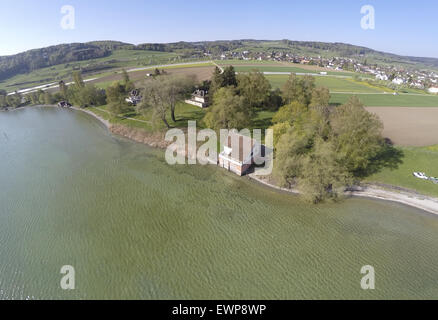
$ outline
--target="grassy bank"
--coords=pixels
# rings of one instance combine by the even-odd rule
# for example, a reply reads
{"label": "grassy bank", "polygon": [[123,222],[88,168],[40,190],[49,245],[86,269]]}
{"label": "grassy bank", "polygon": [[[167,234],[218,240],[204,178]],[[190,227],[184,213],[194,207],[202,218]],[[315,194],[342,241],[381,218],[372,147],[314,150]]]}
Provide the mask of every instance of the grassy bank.
{"label": "grassy bank", "polygon": [[383,169],[379,172],[367,178],[366,177],[366,182],[387,184],[411,189],[427,195],[438,196],[438,186],[432,182],[419,179],[414,177],[412,173],[416,171],[424,172],[429,176],[438,177],[438,145],[427,147],[398,147],[403,153],[402,161],[397,168],[392,169],[388,168]]}

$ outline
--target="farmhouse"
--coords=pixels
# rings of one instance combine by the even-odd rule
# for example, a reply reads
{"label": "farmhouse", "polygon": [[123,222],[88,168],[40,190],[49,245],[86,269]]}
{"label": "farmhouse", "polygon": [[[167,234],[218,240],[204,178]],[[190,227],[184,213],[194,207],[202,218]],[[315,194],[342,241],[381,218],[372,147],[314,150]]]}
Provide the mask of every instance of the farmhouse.
{"label": "farmhouse", "polygon": [[207,97],[208,93],[209,92],[202,90],[197,89],[192,95],[191,99],[185,100],[186,103],[200,107],[200,108],[204,108],[208,107],[209,102],[208,95]]}
{"label": "farmhouse", "polygon": [[244,175],[251,167],[254,162],[254,157],[260,154],[261,149],[261,145],[255,140],[250,137],[245,136],[237,133],[230,133],[226,141],[227,141],[222,152],[219,155],[219,166],[237,174],[240,176]]}

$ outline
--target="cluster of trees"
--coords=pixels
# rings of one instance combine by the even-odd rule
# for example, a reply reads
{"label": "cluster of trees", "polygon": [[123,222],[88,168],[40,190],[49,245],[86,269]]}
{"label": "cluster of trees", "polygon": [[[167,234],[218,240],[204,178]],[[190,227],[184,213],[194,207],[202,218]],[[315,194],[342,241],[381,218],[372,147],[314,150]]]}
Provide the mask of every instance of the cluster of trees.
{"label": "cluster of trees", "polygon": [[143,85],[142,98],[143,96],[142,102],[137,106],[136,111],[140,113],[147,114],[152,111],[154,121],[158,119],[164,123],[168,129],[171,127],[166,117],[169,113],[174,124],[177,121],[175,112],[177,103],[193,92],[196,84],[196,79],[194,76],[184,75],[168,75],[161,73],[155,74],[160,76],[152,77],[146,80]]}
{"label": "cluster of trees", "polygon": [[383,125],[376,115],[367,112],[357,97],[353,97],[344,105],[337,107],[329,107],[330,94],[326,88],[316,88],[311,77],[297,78],[293,74],[283,88],[283,98],[287,104],[281,107],[273,118],[275,156],[274,169],[274,176],[283,186],[296,187],[303,193],[304,197],[313,202],[319,202],[328,199],[338,199],[343,193],[346,187],[355,183],[375,170],[378,161],[387,151],[389,147],[382,136]]}
{"label": "cluster of trees", "polygon": [[57,103],[61,101],[68,101],[73,104],[82,107],[97,106],[106,104],[106,92],[103,90],[98,88],[93,85],[88,85],[84,83],[81,73],[78,71],[73,73],[73,82],[71,85],[67,86],[64,81],[59,81],[59,91],[52,94],[51,92],[42,90],[35,91],[25,95],[17,93],[11,95],[7,95],[5,90],[0,90],[0,108],[16,108],[25,104],[38,105],[49,105]]}
{"label": "cluster of trees", "polygon": [[275,151],[274,176],[283,186],[296,187],[302,192],[305,198],[313,202],[319,202],[328,199],[337,199],[344,194],[345,188],[357,182],[364,177],[376,171],[382,163],[382,159],[391,147],[382,136],[383,125],[376,115],[367,112],[357,97],[352,98],[342,106],[334,107],[329,105],[330,93],[326,87],[316,87],[314,78],[310,76],[300,77],[292,74],[281,90],[272,90],[269,83],[262,73],[254,72],[236,75],[232,67],[227,67],[222,74],[218,68],[215,72],[209,89],[213,96],[213,103],[204,117],[205,124],[212,129],[233,128],[239,129],[251,127],[254,116],[258,110],[268,109],[277,111],[272,119],[272,128],[274,132],[274,145]]}
{"label": "cluster of trees", "polygon": [[213,102],[205,116],[204,123],[209,127],[213,129],[232,128],[240,129],[251,126],[256,111],[262,108],[266,109],[275,110],[279,108],[283,101],[280,90],[271,90],[271,86],[269,82],[262,73],[256,71],[236,75],[234,68],[230,65],[221,72],[220,68],[216,68],[210,86],[210,94]]}
{"label": "cluster of trees", "polygon": [[7,95],[7,92],[4,90],[0,90],[0,109],[11,108],[16,108],[22,105],[23,103],[21,94],[17,93],[12,95]]}

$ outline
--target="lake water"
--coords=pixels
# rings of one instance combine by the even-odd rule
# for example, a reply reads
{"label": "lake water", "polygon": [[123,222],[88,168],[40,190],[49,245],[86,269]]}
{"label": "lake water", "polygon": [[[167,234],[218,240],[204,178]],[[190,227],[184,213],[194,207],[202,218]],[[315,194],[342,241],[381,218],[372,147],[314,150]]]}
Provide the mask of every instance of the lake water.
{"label": "lake water", "polygon": [[[113,136],[94,118],[79,112],[49,108],[34,108],[0,114],[0,299],[221,299],[382,298],[438,298],[438,218],[415,209],[393,203],[354,198],[339,204],[310,205],[301,201],[299,197],[275,191],[212,166],[170,166],[165,163],[163,152]],[[376,290],[362,291],[360,268],[365,265],[373,265],[376,273]],[[76,290],[64,291],[60,286],[62,265],[72,265],[76,272]]]}

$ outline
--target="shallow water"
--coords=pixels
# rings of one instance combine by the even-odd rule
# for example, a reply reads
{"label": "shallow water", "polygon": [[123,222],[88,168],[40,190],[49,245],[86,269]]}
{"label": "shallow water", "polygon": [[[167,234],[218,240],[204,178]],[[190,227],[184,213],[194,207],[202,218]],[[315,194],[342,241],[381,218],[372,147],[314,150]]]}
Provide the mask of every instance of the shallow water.
{"label": "shallow water", "polygon": [[[393,203],[354,198],[340,204],[308,205],[295,196],[275,191],[211,166],[170,166],[165,163],[163,152],[113,136],[94,118],[74,111],[49,108],[34,108],[0,114],[0,299],[84,298],[181,299],[276,298],[280,299],[327,298],[438,298],[438,218],[418,210]],[[62,265],[73,265],[76,272],[76,290],[64,291],[60,287]],[[362,291],[360,268],[371,264],[376,270],[376,290]]]}

